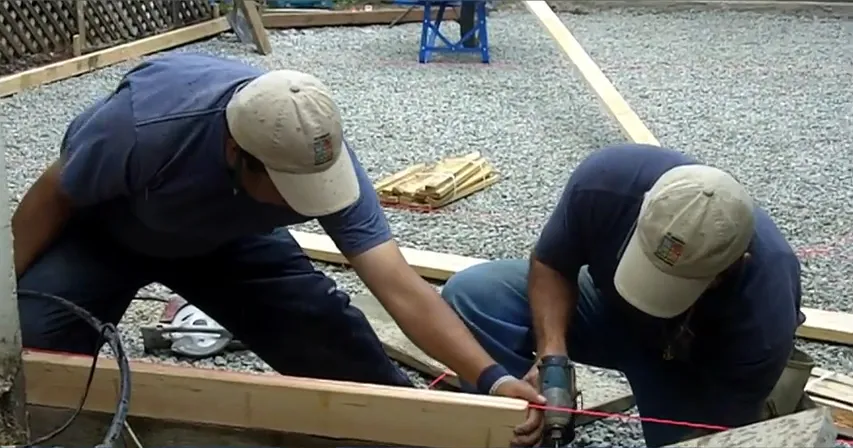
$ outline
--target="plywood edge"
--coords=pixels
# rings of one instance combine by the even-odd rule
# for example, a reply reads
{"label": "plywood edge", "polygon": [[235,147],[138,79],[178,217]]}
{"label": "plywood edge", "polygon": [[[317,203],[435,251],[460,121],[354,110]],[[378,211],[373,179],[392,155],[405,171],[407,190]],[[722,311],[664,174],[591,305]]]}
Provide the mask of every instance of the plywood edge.
{"label": "plywood edge", "polygon": [[[802,308],[807,317],[806,322],[798,328],[797,335],[802,338],[849,345],[853,345],[853,314],[820,310],[811,308]],[[424,278],[435,280],[446,280],[455,273],[472,266],[489,261],[483,259],[408,248],[400,248],[408,264]],[[314,260],[338,264],[348,264],[347,260],[341,253],[329,236],[325,235],[295,231],[289,231],[308,256]]]}
{"label": "plywood edge", "polygon": [[8,96],[29,88],[69,78],[145,55],[157,52],[209,37],[231,29],[225,18],[218,18],[212,20],[145,38],[81,56],[76,57],[0,78],[0,97]]}
{"label": "plywood edge", "polygon": [[523,1],[526,8],[534,15],[575,67],[587,84],[593,91],[609,115],[615,119],[624,135],[632,142],[660,146],[658,141],[613,85],[556,14],[545,1]]}
{"label": "plywood edge", "polygon": [[[448,392],[291,377],[272,374],[255,374],[180,367],[131,360],[132,378],[131,416],[152,418],[168,421],[272,431],[416,446],[451,447],[504,447],[509,445],[513,427],[525,420],[527,403],[522,400]],[[32,351],[25,351],[24,358],[28,403],[32,405],[65,408],[75,408],[83,392],[91,361],[90,357]],[[111,412],[117,403],[118,370],[113,361],[105,358],[99,363],[85,409],[94,412]]]}
{"label": "plywood edge", "polygon": [[[420,23],[423,19],[424,13],[423,8],[408,9],[404,8],[391,8],[389,9],[378,9],[370,11],[331,11],[306,13],[302,12],[278,12],[274,10],[269,10],[264,13],[263,18],[264,27],[276,29],[282,28],[287,29],[316,27],[387,25],[391,23]],[[450,8],[445,13],[443,20],[456,20],[458,16],[456,9]],[[435,13],[431,16],[435,19]]]}

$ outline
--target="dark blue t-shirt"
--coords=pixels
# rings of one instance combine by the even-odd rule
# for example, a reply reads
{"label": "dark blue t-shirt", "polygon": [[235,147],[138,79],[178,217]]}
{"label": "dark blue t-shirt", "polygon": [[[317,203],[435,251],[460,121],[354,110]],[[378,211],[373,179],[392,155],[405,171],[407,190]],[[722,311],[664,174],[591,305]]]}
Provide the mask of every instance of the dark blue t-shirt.
{"label": "dark blue t-shirt", "polygon": [[[535,248],[537,259],[565,275],[569,279],[576,279],[581,266],[586,265],[603,301],[610,307],[644,350],[662,353],[674,330],[673,324],[683,322],[686,314],[673,319],[655,319],[632,307],[618,295],[613,281],[620,253],[637,219],[644,195],[664,172],[676,166],[699,163],[682,153],[652,146],[627,144],[610,147],[597,151],[582,162],[574,171],[553,214],[549,219]],[[696,334],[691,348],[678,356],[701,370],[726,373],[722,381],[731,381],[757,395],[768,393],[788,358],[793,345],[801,294],[799,261],[790,246],[766,212],[757,207],[755,214],[755,232],[748,249],[751,256],[740,274],[729,277],[718,287],[708,291],[696,302],[688,327]]]}
{"label": "dark blue t-shirt", "polygon": [[[88,108],[71,122],[62,144],[63,165],[60,184],[81,214],[92,217],[113,240],[130,249],[154,257],[180,257],[202,255],[240,237],[268,233],[275,228],[310,221],[286,206],[259,203],[241,192],[235,193],[235,184],[225,157],[226,126],[225,107],[235,90],[265,72],[239,62],[197,54],[174,53],[150,59],[128,72],[113,93]],[[352,159],[361,187],[361,197],[354,205],[318,220],[344,254],[355,255],[391,239],[391,233],[369,179],[351,150]]]}

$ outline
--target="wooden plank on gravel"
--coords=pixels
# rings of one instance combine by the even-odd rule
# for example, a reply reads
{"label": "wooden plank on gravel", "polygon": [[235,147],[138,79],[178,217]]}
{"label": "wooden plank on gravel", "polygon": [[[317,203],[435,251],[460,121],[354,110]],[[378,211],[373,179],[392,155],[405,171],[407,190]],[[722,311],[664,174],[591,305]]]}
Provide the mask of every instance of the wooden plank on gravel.
{"label": "wooden plank on gravel", "polygon": [[[263,16],[264,28],[284,28],[289,29],[298,28],[345,26],[388,25],[393,22],[398,23],[420,23],[423,19],[423,8],[417,9],[390,8],[388,9],[378,9],[370,11],[331,11],[311,13],[291,12],[278,12],[274,10],[267,10]],[[458,15],[455,9],[447,9],[443,20],[449,21],[456,20]]]}
{"label": "wooden plank on gravel", "polygon": [[0,78],[0,97],[8,96],[29,88],[65,79],[142,56],[182,45],[218,34],[231,28],[224,17],[142,39],[85,55],[58,62]]}
{"label": "wooden plank on gravel", "polygon": [[565,54],[587,84],[593,91],[605,110],[618,124],[623,134],[632,142],[660,146],[659,142],[593,60],[545,1],[523,1],[524,5],[539,21],[561,50]]}
{"label": "wooden plank on gravel", "polygon": [[[292,377],[275,374],[255,374],[207,369],[182,367],[132,360],[130,366],[132,370],[130,416],[193,424],[219,425],[236,429],[261,430],[397,444],[408,446],[505,448],[510,445],[514,427],[525,421],[529,404],[525,400],[449,392]],[[71,409],[77,406],[86,386],[92,357],[25,350],[24,357],[27,401],[29,405]],[[104,358],[98,364],[83,410],[104,413],[114,412],[118,398],[119,372],[114,360]]]}
{"label": "wooden plank on gravel", "polygon": [[[797,329],[797,336],[807,339],[849,345],[853,345],[853,314],[838,312],[833,312],[810,308],[802,309],[807,318],[806,322]],[[489,261],[483,259],[408,248],[401,248],[404,257],[412,268],[424,278],[436,280],[446,280],[453,274],[471,266]],[[310,258],[319,261],[338,264],[348,264],[347,258],[343,256],[329,237],[325,235],[294,231],[290,231],[294,238]]]}

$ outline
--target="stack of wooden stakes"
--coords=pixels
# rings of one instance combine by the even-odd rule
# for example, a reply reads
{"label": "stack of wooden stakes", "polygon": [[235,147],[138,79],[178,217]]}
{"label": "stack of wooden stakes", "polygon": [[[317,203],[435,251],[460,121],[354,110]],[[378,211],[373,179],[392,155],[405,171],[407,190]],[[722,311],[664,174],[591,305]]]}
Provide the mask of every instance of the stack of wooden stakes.
{"label": "stack of wooden stakes", "polygon": [[812,371],[812,377],[806,387],[806,391],[815,404],[829,408],[831,412],[839,434],[853,439],[853,378],[837,373],[814,367]]}
{"label": "stack of wooden stakes", "polygon": [[437,209],[482,190],[498,181],[500,176],[478,151],[464,156],[444,159],[433,165],[423,163],[413,166],[380,180],[374,186],[383,205],[396,206],[424,211]]}

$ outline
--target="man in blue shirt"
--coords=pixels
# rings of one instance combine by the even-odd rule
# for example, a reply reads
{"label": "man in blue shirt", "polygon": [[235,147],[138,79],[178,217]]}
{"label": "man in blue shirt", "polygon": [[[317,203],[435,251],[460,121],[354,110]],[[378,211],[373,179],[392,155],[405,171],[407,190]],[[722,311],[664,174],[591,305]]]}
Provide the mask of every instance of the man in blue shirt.
{"label": "man in blue shirt", "polygon": [[[535,361],[545,355],[563,354],[578,362],[623,371],[631,384],[641,416],[732,427],[760,420],[765,402],[792,354],[795,330],[800,323],[800,267],[797,257],[769,216],[755,205],[743,187],[728,173],[699,163],[678,152],[645,145],[620,145],[599,150],[582,162],[572,174],[558,204],[544,228],[529,260],[504,260],[474,266],[450,278],[442,293],[491,355],[517,377],[535,378]],[[644,435],[649,446],[664,446],[697,435],[692,428],[643,422]]]}
{"label": "man in blue shirt", "polygon": [[[15,264],[21,290],[33,290],[61,296],[84,307],[102,321],[117,323],[140,287],[156,281],[167,286],[216,319],[281,374],[410,386],[408,379],[390,361],[364,316],[330,278],[315,269],[284,226],[317,219],[368,287],[416,344],[485,392],[537,401],[542,399],[528,383],[513,379],[487,354],[436,291],[408,266],[394,241],[370,181],[351,148],[344,141],[340,114],[327,88],[313,76],[290,70],[265,72],[238,62],[203,55],[176,53],[150,59],[128,72],[115,90],[73,119],[61,144],[59,159],[48,167],[23,198],[13,217]],[[97,349],[98,334],[60,305],[23,294],[19,301],[24,346],[88,354]]]}

